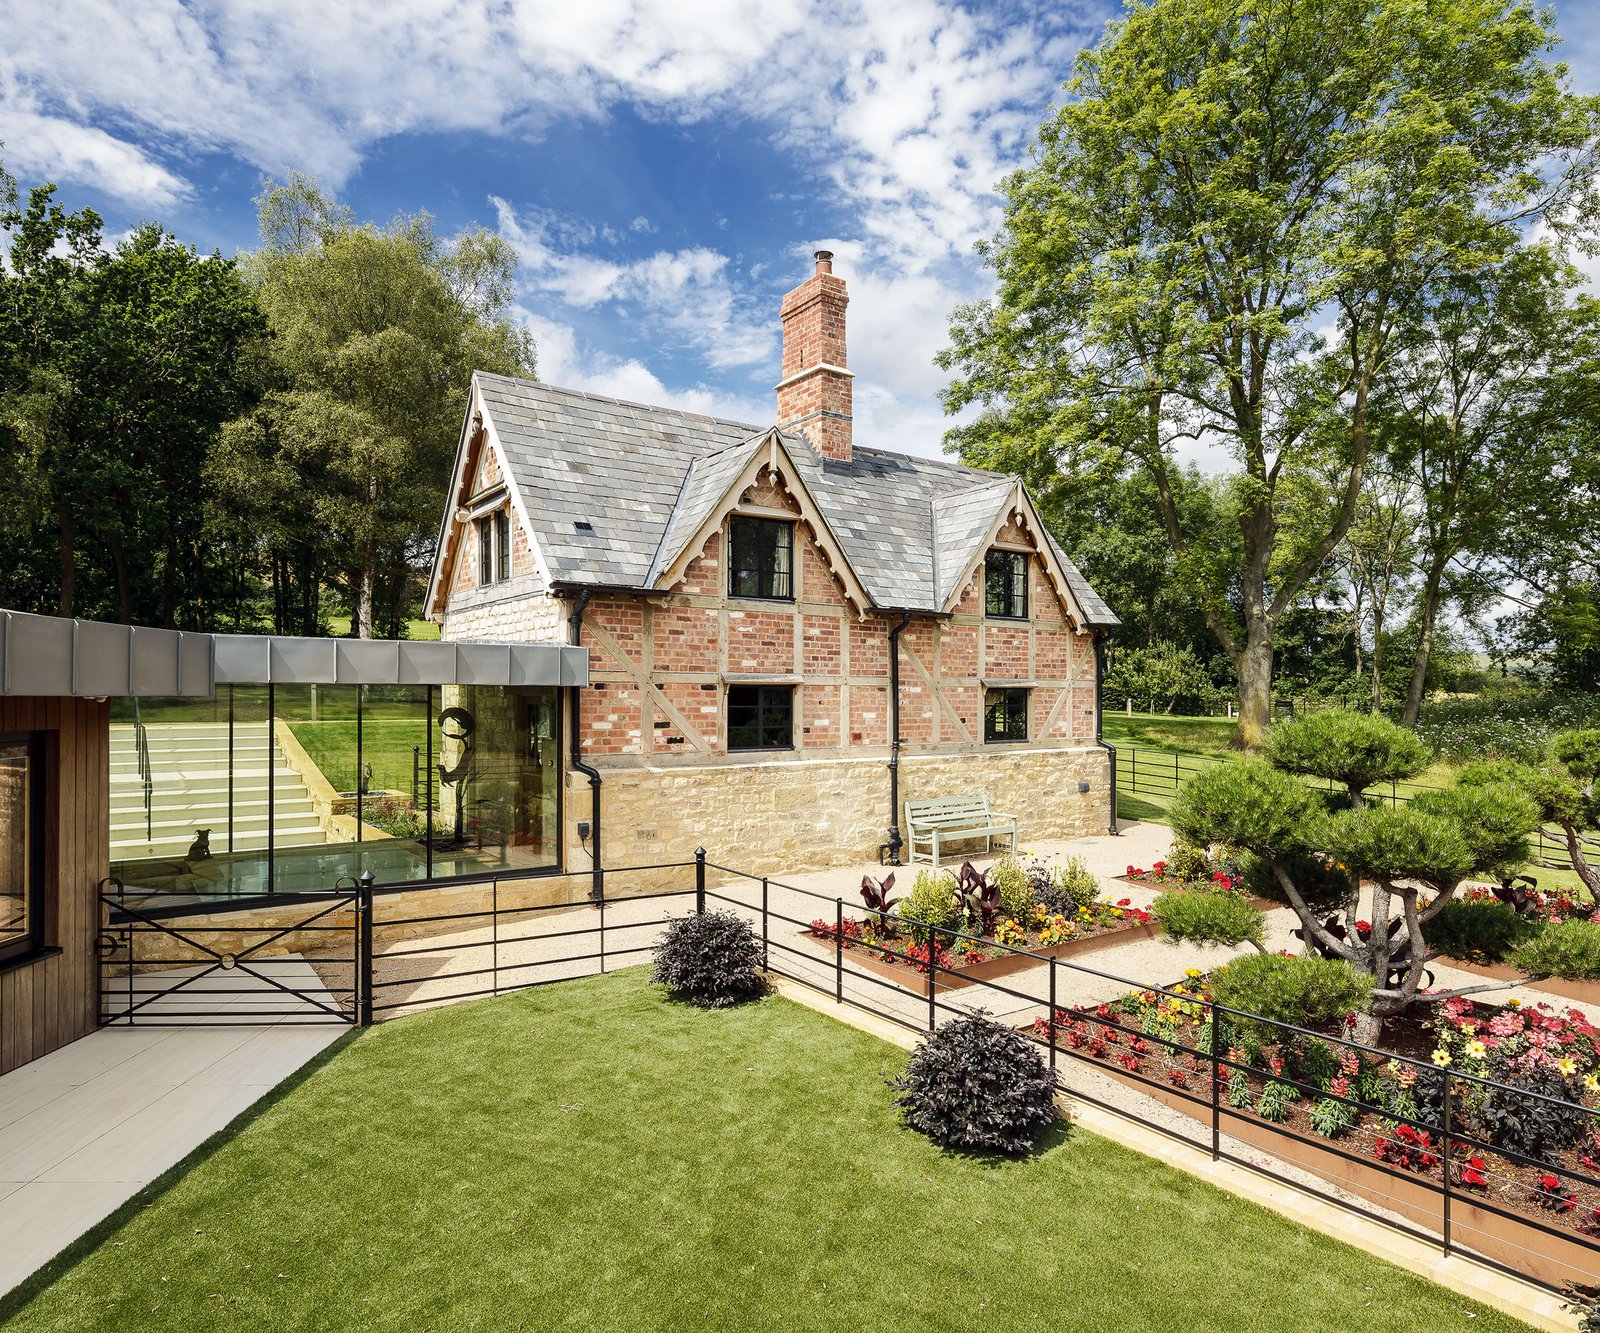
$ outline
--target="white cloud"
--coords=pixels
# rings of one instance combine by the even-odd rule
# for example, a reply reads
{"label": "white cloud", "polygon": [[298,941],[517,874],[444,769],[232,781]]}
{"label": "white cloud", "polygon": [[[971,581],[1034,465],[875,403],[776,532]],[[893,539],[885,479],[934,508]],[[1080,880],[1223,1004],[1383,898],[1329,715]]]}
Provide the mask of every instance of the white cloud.
{"label": "white cloud", "polygon": [[[536,138],[559,118],[605,119],[618,107],[649,119],[686,123],[728,118],[771,141],[795,174],[783,193],[854,221],[838,245],[852,289],[852,348],[864,430],[918,422],[920,449],[937,449],[939,374],[930,366],[952,305],[989,289],[970,248],[999,223],[994,182],[1022,161],[1029,136],[1049,106],[1077,48],[1113,7],[1108,0],[1033,1],[1020,9],[973,12],[953,0],[597,0],[578,6],[403,0],[329,6],[322,0],[73,0],[11,0],[0,13],[0,81],[55,118],[10,129],[7,156],[28,171],[50,156],[141,207],[165,208],[187,192],[183,179],[152,155],[225,152],[274,175],[297,166],[339,188],[378,142],[404,132],[460,132]],[[504,205],[500,222],[528,260],[528,296],[576,311],[608,307],[648,323],[670,347],[694,349],[710,379],[776,363],[776,311],[754,272],[710,246],[663,249],[642,259],[620,259],[611,238],[653,230],[643,215],[594,220],[589,237]]]}
{"label": "white cloud", "polygon": [[134,145],[97,128],[43,112],[0,80],[0,137],[9,171],[32,179],[75,183],[99,189],[137,206],[167,208],[192,193],[189,184]]}

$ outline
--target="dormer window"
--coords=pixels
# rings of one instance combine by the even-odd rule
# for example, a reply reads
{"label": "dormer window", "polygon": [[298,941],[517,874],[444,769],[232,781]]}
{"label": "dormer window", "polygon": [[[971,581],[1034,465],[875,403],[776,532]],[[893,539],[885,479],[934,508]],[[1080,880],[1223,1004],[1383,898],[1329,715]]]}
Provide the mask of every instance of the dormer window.
{"label": "dormer window", "polygon": [[793,601],[793,524],[784,520],[735,515],[730,518],[728,526],[729,560],[729,595],[733,597]]}
{"label": "dormer window", "polygon": [[476,519],[479,584],[485,586],[509,580],[511,572],[511,531],[509,511],[503,509]]}
{"label": "dormer window", "polygon": [[1028,619],[1027,591],[1027,556],[1021,552],[995,549],[988,552],[986,563],[986,614],[989,618]]}

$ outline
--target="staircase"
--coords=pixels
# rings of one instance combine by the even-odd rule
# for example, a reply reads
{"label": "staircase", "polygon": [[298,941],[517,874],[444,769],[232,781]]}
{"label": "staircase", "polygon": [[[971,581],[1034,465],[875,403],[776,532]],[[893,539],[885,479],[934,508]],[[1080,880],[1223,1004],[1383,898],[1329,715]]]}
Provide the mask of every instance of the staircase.
{"label": "staircase", "polygon": [[[144,785],[139,762],[135,725],[112,725],[110,744],[110,820],[111,860],[184,859],[199,829],[209,829],[212,856],[225,856],[229,850],[229,751],[227,723],[145,724],[151,790],[148,828]],[[235,727],[233,750],[233,849],[240,851],[266,848],[268,837],[268,774],[272,774],[275,845],[281,847],[323,844],[328,841],[300,775],[289,766],[263,723]]]}

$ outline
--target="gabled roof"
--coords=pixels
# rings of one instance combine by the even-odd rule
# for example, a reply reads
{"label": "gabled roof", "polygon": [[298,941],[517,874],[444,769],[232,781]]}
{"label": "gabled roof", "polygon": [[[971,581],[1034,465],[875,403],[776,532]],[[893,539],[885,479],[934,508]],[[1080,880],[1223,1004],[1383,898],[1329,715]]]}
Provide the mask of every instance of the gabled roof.
{"label": "gabled roof", "polygon": [[[1014,478],[943,461],[858,446],[849,462],[825,458],[799,433],[611,399],[531,381],[477,373],[473,393],[530,523],[550,584],[653,589],[766,442],[776,434],[785,456],[872,604],[882,610],[944,611],[953,580],[970,567],[975,551],[1012,497],[1027,497]],[[1087,625],[1114,626],[1117,620],[1052,542],[1052,550]],[[436,564],[429,605],[443,572]],[[462,449],[472,434],[470,406]]]}

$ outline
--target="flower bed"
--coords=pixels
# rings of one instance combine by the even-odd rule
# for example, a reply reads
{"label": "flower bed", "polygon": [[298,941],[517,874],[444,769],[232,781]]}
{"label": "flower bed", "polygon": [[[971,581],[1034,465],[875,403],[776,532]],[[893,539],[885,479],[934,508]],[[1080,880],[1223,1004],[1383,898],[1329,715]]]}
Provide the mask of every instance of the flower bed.
{"label": "flower bed", "polygon": [[[1013,920],[1004,921],[995,935],[984,937],[952,932],[936,947],[937,989],[956,989],[1023,970],[1046,958],[1065,958],[1079,953],[1157,938],[1159,930],[1149,914],[1125,899],[1080,908],[1074,920],[1045,913],[1025,927]],[[843,921],[843,946],[852,962],[920,994],[926,992],[929,967],[927,946],[915,944],[900,927],[890,935],[871,920],[846,917]],[[834,950],[835,923],[817,918],[801,937]]]}
{"label": "flower bed", "polygon": [[1148,869],[1129,864],[1118,880],[1163,892],[1189,890],[1238,894],[1260,910],[1267,911],[1283,906],[1279,900],[1248,894],[1239,865],[1230,859],[1184,848],[1174,850],[1173,860],[1158,860]]}
{"label": "flower bed", "polygon": [[[1592,1280],[1600,1254],[1586,1239],[1600,1236],[1600,1116],[1600,1063],[1596,1032],[1579,1010],[1479,1006],[1463,999],[1442,1004],[1430,1027],[1435,1046],[1428,1064],[1367,1053],[1333,1039],[1312,1038],[1225,1015],[1218,1087],[1224,1131],[1316,1172],[1416,1222],[1438,1228],[1446,1170],[1453,1197],[1456,1240],[1547,1282]],[[1053,1033],[1059,1046],[1203,1122],[1212,1118],[1212,1018],[1203,979],[1196,975],[1164,992],[1140,990],[1113,1004],[1056,1011]],[[1446,1164],[1440,1132],[1447,1086],[1452,1137]],[[1048,1042],[1052,1027],[1041,1017],[1032,1028],[1035,1038]],[[1548,1236],[1517,1219],[1538,1222],[1562,1234]],[[1476,1200],[1515,1215],[1504,1219]]]}

